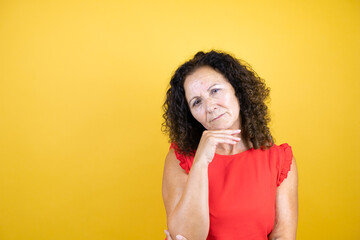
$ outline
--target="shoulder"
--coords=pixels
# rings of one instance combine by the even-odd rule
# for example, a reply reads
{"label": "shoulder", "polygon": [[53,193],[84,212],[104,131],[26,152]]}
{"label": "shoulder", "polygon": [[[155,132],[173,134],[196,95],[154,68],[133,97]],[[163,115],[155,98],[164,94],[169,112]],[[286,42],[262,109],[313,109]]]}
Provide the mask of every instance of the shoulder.
{"label": "shoulder", "polygon": [[289,173],[292,169],[292,168],[296,168],[296,164],[295,159],[293,155],[292,147],[287,143],[282,143],[284,144],[276,145],[274,144],[271,151],[272,156],[275,158],[277,168],[278,172],[277,181],[277,186],[281,186],[279,185],[288,177]]}
{"label": "shoulder", "polygon": [[165,208],[168,215],[175,207],[175,203],[178,202],[182,194],[184,188],[186,184],[188,176],[187,172],[180,166],[179,161],[176,156],[175,150],[172,148],[170,148],[165,160],[164,170],[163,171],[162,190],[162,194]]}
{"label": "shoulder", "polygon": [[287,161],[291,161],[293,157],[293,153],[292,148],[288,143],[283,143],[279,145],[275,144],[267,150],[270,156],[270,157],[275,158],[279,161],[279,163],[283,162],[284,160]]}
{"label": "shoulder", "polygon": [[175,158],[178,165],[180,165],[180,167],[188,173],[189,173],[190,170],[193,162],[194,156],[192,155],[188,156],[180,153],[180,152],[176,144],[175,143],[171,143],[169,150],[168,156],[170,159],[174,159]]}
{"label": "shoulder", "polygon": [[173,148],[170,148],[165,159],[164,169],[163,176],[163,180],[169,181],[173,181],[175,177],[176,178],[183,175],[187,175],[186,173],[179,163],[179,161],[176,156],[175,151]]}
{"label": "shoulder", "polygon": [[292,152],[292,147],[287,143],[284,143],[280,144],[273,144],[273,146],[268,149],[270,151],[276,153],[288,152]]}

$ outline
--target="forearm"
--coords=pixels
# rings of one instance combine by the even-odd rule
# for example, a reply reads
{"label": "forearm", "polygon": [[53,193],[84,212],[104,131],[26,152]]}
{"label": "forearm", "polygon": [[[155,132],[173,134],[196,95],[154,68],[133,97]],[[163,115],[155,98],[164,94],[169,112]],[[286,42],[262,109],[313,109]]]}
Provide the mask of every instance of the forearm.
{"label": "forearm", "polygon": [[208,169],[206,164],[194,160],[194,163],[189,173],[188,179],[183,193],[177,205],[172,213],[168,218],[168,227],[171,235],[174,237],[178,234],[180,234],[188,239],[195,240],[203,240],[207,237],[209,229],[209,217],[208,194]]}

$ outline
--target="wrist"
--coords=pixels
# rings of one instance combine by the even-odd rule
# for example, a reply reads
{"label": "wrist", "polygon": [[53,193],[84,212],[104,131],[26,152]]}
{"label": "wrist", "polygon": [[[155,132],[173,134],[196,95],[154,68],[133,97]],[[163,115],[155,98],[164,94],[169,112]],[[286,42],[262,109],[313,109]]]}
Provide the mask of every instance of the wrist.
{"label": "wrist", "polygon": [[207,171],[209,163],[206,159],[197,158],[195,157],[193,162],[193,166],[192,167],[200,168],[201,169],[206,169]]}

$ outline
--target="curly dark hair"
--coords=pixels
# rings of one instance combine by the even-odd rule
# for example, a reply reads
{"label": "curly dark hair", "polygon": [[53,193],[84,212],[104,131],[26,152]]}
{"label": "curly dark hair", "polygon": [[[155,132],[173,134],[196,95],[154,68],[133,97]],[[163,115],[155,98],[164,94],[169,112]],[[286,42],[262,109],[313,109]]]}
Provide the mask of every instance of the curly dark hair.
{"label": "curly dark hair", "polygon": [[264,80],[259,77],[252,69],[250,65],[241,60],[235,58],[229,54],[224,52],[212,50],[212,51],[205,53],[201,51],[195,54],[193,58],[183,64],[176,70],[171,79],[165,102],[162,107],[164,112],[163,116],[164,120],[162,127],[163,132],[168,133],[171,142],[175,143],[179,152],[186,155],[193,155],[197,148],[203,132],[206,129],[193,117],[191,113],[185,97],[184,82],[186,77],[202,66],[208,66],[219,72],[227,79],[234,89],[240,105],[240,113],[242,129],[242,137],[246,142],[250,141],[255,149],[269,149],[274,143],[273,138],[268,127],[270,120],[265,102],[268,98],[270,90],[265,84]]}

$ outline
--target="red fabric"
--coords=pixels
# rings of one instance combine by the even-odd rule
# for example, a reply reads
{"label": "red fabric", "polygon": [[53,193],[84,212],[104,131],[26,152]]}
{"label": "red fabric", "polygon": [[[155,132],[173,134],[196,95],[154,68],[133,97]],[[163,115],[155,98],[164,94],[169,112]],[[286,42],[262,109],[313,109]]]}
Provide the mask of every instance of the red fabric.
{"label": "red fabric", "polygon": [[[276,189],[286,177],[290,168],[293,156],[291,147],[286,143],[279,146],[275,145],[269,149],[265,150],[257,149],[250,149],[244,152],[233,155],[220,155],[216,154],[208,169],[209,187],[209,198],[210,228],[207,240],[227,240],[231,239],[262,240],[267,239],[273,228],[275,217],[275,205]],[[172,144],[181,167],[189,174],[192,164],[194,158],[181,155],[176,150],[176,145]]]}

